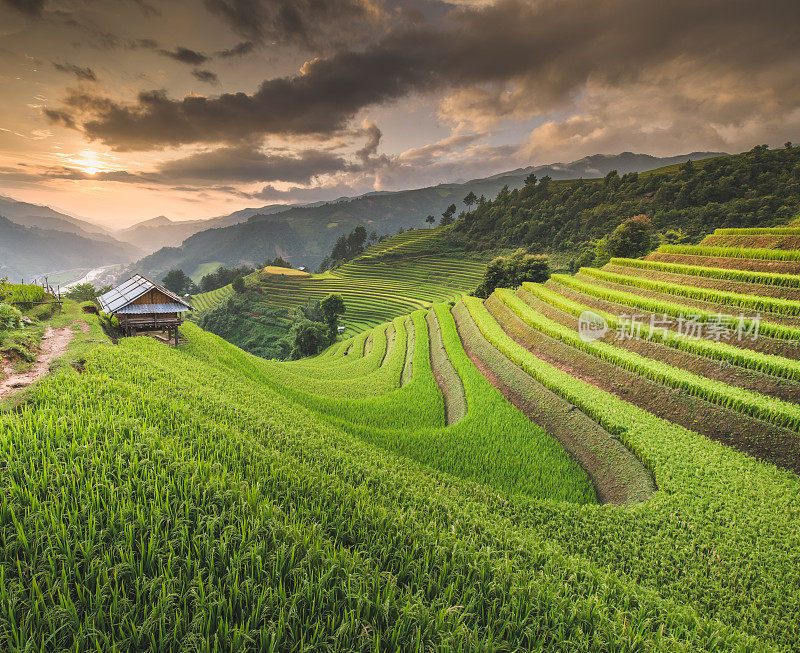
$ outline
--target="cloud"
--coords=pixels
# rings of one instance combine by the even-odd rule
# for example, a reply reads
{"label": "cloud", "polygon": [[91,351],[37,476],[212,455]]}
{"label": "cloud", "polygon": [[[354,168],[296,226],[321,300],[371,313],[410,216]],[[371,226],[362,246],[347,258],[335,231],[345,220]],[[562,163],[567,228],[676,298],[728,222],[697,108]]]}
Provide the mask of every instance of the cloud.
{"label": "cloud", "polygon": [[346,39],[353,40],[360,36],[365,24],[374,26],[383,15],[380,2],[376,0],[204,0],[204,4],[210,12],[226,21],[234,31],[251,43],[292,43],[310,47],[330,47],[333,42],[342,43]]}
{"label": "cloud", "polygon": [[0,4],[3,4],[25,15],[32,17],[37,17],[41,16],[46,0],[0,0]]}
{"label": "cloud", "polygon": [[244,41],[237,44],[232,48],[219,51],[216,55],[222,58],[227,58],[244,56],[252,52],[255,48],[256,44],[252,41]]}
{"label": "cloud", "polygon": [[[724,12],[715,0],[678,0],[657,4],[631,0],[544,0],[534,3],[517,0],[501,0],[490,6],[457,8],[451,12],[447,27],[427,22],[397,25],[363,48],[344,50],[308,61],[297,75],[265,80],[253,94],[229,93],[214,97],[171,98],[159,90],[142,92],[134,103],[113,102],[101,97],[82,100],[83,112],[76,110],[71,96],[59,110],[70,113],[88,136],[119,150],[150,149],[196,143],[221,143],[268,135],[333,135],[347,128],[360,111],[413,94],[447,93],[439,107],[441,117],[462,129],[483,128],[504,119],[519,120],[572,110],[589,84],[609,89],[633,88],[672,73],[676,97],[695,92],[684,83],[685,72],[711,80],[722,79],[751,84],[753,95],[764,94],[777,98],[776,107],[794,101],[800,55],[794,28],[800,19],[800,4],[793,0],[773,0],[768,11],[757,11],[750,0],[727,0]],[[281,2],[210,0],[205,4],[251,36],[261,38],[278,23],[272,12],[286,5]],[[753,105],[731,112],[731,103],[704,103],[707,122],[744,118],[747,111],[764,112],[768,107]],[[299,10],[297,33],[302,34],[306,14]],[[322,14],[336,4],[323,0]]]}
{"label": "cloud", "polygon": [[373,122],[364,122],[363,131],[367,137],[367,141],[363,147],[356,151],[356,156],[363,161],[367,161],[376,154],[382,138],[382,133],[377,124]]}
{"label": "cloud", "polygon": [[219,85],[219,79],[217,75],[212,71],[199,69],[192,70],[192,75],[197,79],[202,82],[209,83],[215,85]]}
{"label": "cloud", "polygon": [[159,53],[176,61],[187,64],[196,66],[209,61],[210,58],[206,55],[202,53],[185,47],[179,46],[173,50],[161,49],[160,48]]}
{"label": "cloud", "polygon": [[81,67],[77,65],[68,63],[62,64],[53,61],[53,65],[56,70],[74,75],[77,79],[94,82],[97,81],[97,76],[91,67]]}
{"label": "cloud", "polygon": [[177,181],[248,183],[272,181],[299,183],[308,183],[315,177],[348,169],[350,165],[344,158],[324,150],[305,149],[291,154],[267,153],[248,145],[237,146],[202,152],[162,164],[158,171],[158,177],[171,184]]}
{"label": "cloud", "polygon": [[126,47],[131,50],[144,49],[148,49],[153,50],[159,48],[159,44],[156,40],[148,38],[142,38],[140,39],[130,40],[126,43]]}
{"label": "cloud", "polygon": [[249,199],[256,199],[271,202],[305,202],[328,201],[343,197],[352,197],[373,190],[369,187],[363,188],[355,187],[347,183],[340,183],[311,187],[291,186],[285,189],[280,189],[271,184],[265,185],[261,190],[247,195]]}

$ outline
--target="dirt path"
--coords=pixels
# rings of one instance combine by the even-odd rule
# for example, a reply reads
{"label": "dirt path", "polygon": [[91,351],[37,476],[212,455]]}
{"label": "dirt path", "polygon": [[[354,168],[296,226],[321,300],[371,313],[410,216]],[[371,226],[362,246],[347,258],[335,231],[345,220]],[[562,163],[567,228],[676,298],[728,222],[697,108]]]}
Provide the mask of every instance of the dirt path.
{"label": "dirt path", "polygon": [[69,326],[56,329],[47,326],[40,345],[40,350],[34,364],[26,371],[8,376],[0,381],[0,398],[7,396],[33,383],[43,376],[48,373],[50,364],[52,360],[64,354],[74,335],[74,331]]}

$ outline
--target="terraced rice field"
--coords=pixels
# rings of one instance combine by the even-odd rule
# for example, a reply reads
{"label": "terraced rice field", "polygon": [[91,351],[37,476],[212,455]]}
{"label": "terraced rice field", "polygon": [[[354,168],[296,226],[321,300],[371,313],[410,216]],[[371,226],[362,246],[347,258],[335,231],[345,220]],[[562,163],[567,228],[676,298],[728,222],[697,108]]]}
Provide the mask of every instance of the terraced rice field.
{"label": "terraced rice field", "polygon": [[[332,292],[343,296],[347,310],[342,320],[347,335],[357,333],[380,323],[422,308],[430,308],[434,302],[456,301],[462,293],[471,291],[480,283],[486,263],[482,259],[464,260],[464,256],[447,256],[431,253],[428,246],[435,230],[409,230],[368,249],[365,255],[332,271],[315,275],[281,274],[258,272],[257,290],[275,306],[289,309],[313,300],[320,300]],[[195,307],[200,310],[214,308],[227,299],[232,292],[230,286],[194,297]]]}
{"label": "terraced rice field", "polygon": [[230,284],[215,290],[193,296],[191,301],[194,308],[199,311],[208,310],[215,308],[221,304],[233,294],[232,286]]}
{"label": "terraced rice field", "polygon": [[[124,339],[118,347],[99,346],[89,355],[82,373],[63,372],[44,381],[32,401],[0,419],[7,473],[0,475],[0,640],[3,648],[208,650],[800,650],[800,341],[790,337],[797,313],[784,307],[797,284],[785,270],[779,280],[758,271],[655,260],[615,259],[606,269],[495,292],[487,301],[463,296],[453,305],[436,301],[425,277],[419,277],[419,307],[337,343],[315,358],[285,363],[256,359],[190,323],[183,326],[186,344],[173,349],[146,338]],[[721,330],[752,307],[733,302],[731,294],[771,299],[769,335]],[[354,280],[389,303],[393,280],[373,289],[363,261],[329,281]],[[675,308],[694,310],[719,338],[687,338]],[[607,331],[581,329],[584,310],[606,321]],[[736,289],[694,285],[703,281],[744,284]],[[673,275],[652,288],[653,274]],[[766,324],[750,315],[742,327]]]}

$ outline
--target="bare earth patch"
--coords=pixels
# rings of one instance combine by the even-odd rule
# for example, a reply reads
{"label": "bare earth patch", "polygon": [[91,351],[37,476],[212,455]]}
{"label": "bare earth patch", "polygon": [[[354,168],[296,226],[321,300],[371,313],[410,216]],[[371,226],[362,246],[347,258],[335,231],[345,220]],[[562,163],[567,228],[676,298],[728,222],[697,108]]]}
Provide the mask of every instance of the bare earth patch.
{"label": "bare earth patch", "polygon": [[0,398],[7,396],[33,383],[48,373],[50,363],[56,358],[64,355],[75,334],[70,326],[53,329],[47,326],[40,345],[40,350],[33,365],[26,371],[8,376],[0,382]]}

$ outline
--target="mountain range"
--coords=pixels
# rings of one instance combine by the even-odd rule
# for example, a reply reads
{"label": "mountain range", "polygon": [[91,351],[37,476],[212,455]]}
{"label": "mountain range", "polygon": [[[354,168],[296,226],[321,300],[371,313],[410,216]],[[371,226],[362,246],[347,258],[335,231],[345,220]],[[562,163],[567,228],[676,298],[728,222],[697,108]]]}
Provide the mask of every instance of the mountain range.
{"label": "mountain range", "polygon": [[180,268],[190,275],[214,265],[257,264],[280,255],[297,265],[316,267],[338,238],[360,224],[381,235],[407,228],[423,226],[429,213],[437,218],[452,203],[461,209],[464,196],[470,192],[492,198],[505,186],[517,189],[531,172],[540,177],[547,175],[555,180],[600,177],[615,169],[621,174],[716,156],[722,153],[700,152],[662,158],[649,155],[624,152],[618,155],[594,155],[569,163],[559,163],[521,168],[482,178],[410,190],[373,192],[355,197],[343,197],[332,201],[298,205],[269,205],[238,210],[229,214],[203,220],[175,221],[163,216],[145,220],[127,228],[116,231],[44,206],[19,201],[0,195],[0,254],[0,276],[30,277],[73,269],[85,269],[114,264],[126,265],[122,275],[136,271],[159,280],[168,269]]}

